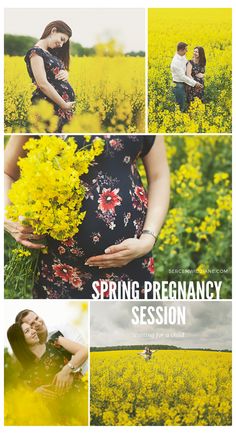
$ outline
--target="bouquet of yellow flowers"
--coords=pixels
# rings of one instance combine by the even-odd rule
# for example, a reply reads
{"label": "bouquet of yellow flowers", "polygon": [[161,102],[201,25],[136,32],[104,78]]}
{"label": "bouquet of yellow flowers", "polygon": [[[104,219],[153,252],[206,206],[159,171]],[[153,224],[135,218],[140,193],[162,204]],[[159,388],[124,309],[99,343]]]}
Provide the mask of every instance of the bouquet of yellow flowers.
{"label": "bouquet of yellow flowers", "polygon": [[[32,226],[36,235],[48,235],[57,240],[65,240],[74,236],[78,231],[79,226],[85,217],[85,212],[81,212],[82,203],[85,196],[85,190],[81,182],[81,175],[88,173],[89,167],[95,158],[101,154],[104,148],[104,141],[96,136],[90,145],[91,136],[85,136],[85,145],[82,149],[78,149],[78,145],[72,137],[65,140],[55,136],[43,136],[39,138],[30,138],[23,148],[27,151],[27,157],[19,159],[20,175],[19,179],[13,183],[9,193],[10,204],[6,210],[7,219],[18,222],[19,218],[23,219],[23,224]],[[21,247],[20,249],[13,249],[13,265],[11,259],[7,264],[5,272],[6,281],[12,274],[12,270],[16,275],[16,268],[15,263],[21,262],[21,269],[23,257],[29,262],[29,251]]]}

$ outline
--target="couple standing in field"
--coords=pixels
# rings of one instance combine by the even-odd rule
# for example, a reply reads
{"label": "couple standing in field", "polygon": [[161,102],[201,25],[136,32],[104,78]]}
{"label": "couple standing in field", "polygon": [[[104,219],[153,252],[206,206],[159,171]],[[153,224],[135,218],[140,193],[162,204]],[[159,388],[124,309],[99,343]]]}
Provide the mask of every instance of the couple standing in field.
{"label": "couple standing in field", "polygon": [[188,61],[186,57],[187,50],[188,44],[180,41],[177,45],[177,51],[171,62],[171,70],[173,81],[175,84],[174,93],[176,102],[179,106],[181,111],[183,112],[187,110],[191,102],[197,97],[204,103],[204,76],[205,72],[206,60],[205,53],[203,47],[197,46],[194,49],[193,56],[192,60]]}

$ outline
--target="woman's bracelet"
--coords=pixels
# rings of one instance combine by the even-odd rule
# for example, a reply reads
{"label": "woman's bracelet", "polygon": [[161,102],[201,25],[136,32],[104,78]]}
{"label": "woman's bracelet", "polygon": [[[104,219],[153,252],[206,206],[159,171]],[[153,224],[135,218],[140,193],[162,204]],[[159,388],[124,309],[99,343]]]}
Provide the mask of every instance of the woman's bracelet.
{"label": "woman's bracelet", "polygon": [[68,362],[67,365],[70,369],[72,373],[76,373],[81,372],[81,367],[77,367],[77,368],[73,366],[71,362]]}
{"label": "woman's bracelet", "polygon": [[142,235],[143,234],[147,234],[153,236],[155,240],[155,244],[157,240],[157,237],[154,232],[150,230],[144,229],[141,234]]}

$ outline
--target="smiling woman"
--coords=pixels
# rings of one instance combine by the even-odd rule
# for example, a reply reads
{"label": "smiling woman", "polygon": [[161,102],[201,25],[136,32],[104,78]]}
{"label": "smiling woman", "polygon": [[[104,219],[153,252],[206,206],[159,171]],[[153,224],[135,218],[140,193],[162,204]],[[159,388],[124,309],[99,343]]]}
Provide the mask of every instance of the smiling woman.
{"label": "smiling woman", "polygon": [[[6,363],[5,380],[5,395],[6,417],[5,421],[7,425],[48,425],[65,425],[65,419],[68,425],[87,425],[87,418],[86,361],[88,356],[87,347],[76,341],[66,338],[59,330],[48,334],[44,321],[33,312],[26,309],[18,313],[16,320],[8,329],[7,336],[15,359],[14,363],[16,370],[14,380],[10,385]],[[46,332],[43,336],[38,326],[40,322]],[[30,407],[34,409],[29,420],[27,413]],[[47,413],[45,406],[50,409],[50,417]],[[18,407],[13,415],[12,409]],[[9,359],[11,364],[14,359]]]}
{"label": "smiling woman", "polygon": [[39,41],[26,53],[25,60],[30,78],[36,87],[31,100],[34,105],[40,100],[44,99],[52,103],[56,114],[59,118],[57,132],[61,132],[63,126],[72,118],[75,95],[73,90],[68,81],[69,57],[69,42],[72,32],[69,26],[62,21],[53,21],[47,25]]}

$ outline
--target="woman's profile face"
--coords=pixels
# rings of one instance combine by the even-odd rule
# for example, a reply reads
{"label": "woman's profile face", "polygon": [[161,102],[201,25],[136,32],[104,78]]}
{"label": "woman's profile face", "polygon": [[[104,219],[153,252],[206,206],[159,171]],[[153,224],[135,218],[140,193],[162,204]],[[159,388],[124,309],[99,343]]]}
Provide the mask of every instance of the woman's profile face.
{"label": "woman's profile face", "polygon": [[52,29],[51,33],[49,37],[49,45],[48,43],[49,48],[53,49],[62,47],[68,40],[69,39],[68,35],[65,34],[60,32],[57,32],[56,29]]}
{"label": "woman's profile face", "polygon": [[37,334],[35,330],[32,328],[26,323],[22,323],[21,327],[23,332],[26,343],[30,346],[35,344],[39,342],[39,339]]}
{"label": "woman's profile face", "polygon": [[194,55],[197,59],[199,56],[199,52],[198,48],[195,48],[194,51]]}

